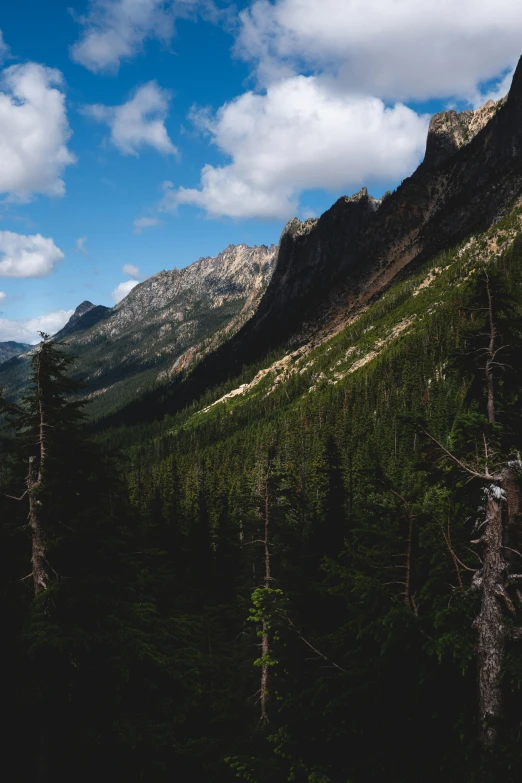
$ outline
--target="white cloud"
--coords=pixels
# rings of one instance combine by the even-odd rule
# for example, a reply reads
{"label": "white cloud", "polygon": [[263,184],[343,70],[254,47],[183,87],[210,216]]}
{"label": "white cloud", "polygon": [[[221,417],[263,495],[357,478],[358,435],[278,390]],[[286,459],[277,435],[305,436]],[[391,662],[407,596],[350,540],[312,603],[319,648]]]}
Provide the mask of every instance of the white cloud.
{"label": "white cloud", "polygon": [[71,55],[74,60],[94,72],[107,71],[116,72],[122,60],[130,59],[142,50],[144,41],[148,39],[156,39],[167,45],[173,37],[175,17],[186,17],[199,8],[210,5],[204,0],[91,0],[88,15],[78,18],[83,27],[83,34],[79,41],[71,47]]}
{"label": "white cloud", "polygon": [[489,100],[497,101],[508,93],[511,85],[514,73],[514,69],[512,69],[507,72],[505,76],[494,84],[489,90],[477,91],[471,102],[472,102],[475,108],[480,106]]}
{"label": "white cloud", "polygon": [[515,64],[520,54],[522,29],[522,4],[513,0],[461,0],[457,5],[454,0],[303,0],[257,0],[240,14],[241,27],[236,50],[243,58],[256,63],[260,80],[265,84],[305,68],[335,74],[346,91],[367,93],[393,100],[473,95],[478,83],[498,77]]}
{"label": "white cloud", "polygon": [[10,54],[10,50],[9,46],[5,42],[2,30],[0,30],[0,62],[8,58]]}
{"label": "white cloud", "polygon": [[133,233],[137,234],[142,233],[143,229],[153,227],[160,225],[163,222],[157,218],[153,217],[142,217],[136,218],[133,222]]}
{"label": "white cloud", "polygon": [[84,113],[97,121],[108,124],[111,131],[110,140],[123,154],[132,155],[138,155],[138,151],[143,147],[149,146],[164,154],[177,154],[177,149],[172,143],[167,133],[165,122],[168,112],[170,95],[168,91],[160,88],[154,80],[136,89],[129,101],[119,106],[90,105],[84,108]]}
{"label": "white cloud", "polygon": [[85,246],[86,240],[87,242],[87,238],[88,237],[84,236],[79,238],[76,241],[76,245],[75,250],[85,256],[88,256],[88,252]]}
{"label": "white cloud", "polygon": [[14,65],[4,70],[0,76],[0,193],[8,194],[9,200],[28,201],[36,192],[52,196],[62,196],[65,192],[65,185],[61,176],[66,166],[75,162],[75,157],[67,148],[66,144],[71,134],[67,119],[64,93],[59,89],[62,85],[62,77],[59,71],[33,63],[27,63],[22,65]]}
{"label": "white cloud", "polygon": [[346,96],[338,92],[335,85],[325,78],[296,76],[269,86],[265,94],[246,93],[221,108],[214,117],[202,112],[194,118],[201,128],[211,134],[212,140],[233,162],[220,167],[207,165],[202,169],[200,189],[174,188],[167,182],[160,209],[173,212],[180,203],[198,205],[214,217],[224,215],[236,218],[285,218],[296,212],[300,191],[315,188],[357,188],[372,181],[397,180],[412,170],[424,152],[428,120],[401,104],[388,109],[379,98],[352,95]]}
{"label": "white cloud", "polygon": [[138,266],[131,264],[125,264],[122,268],[122,272],[127,275],[135,279],[138,279],[140,275],[140,271]]}
{"label": "white cloud", "polygon": [[49,275],[53,270],[55,265],[62,261],[64,257],[63,252],[57,247],[52,239],[44,237],[40,234],[32,235],[23,235],[8,231],[0,231],[0,277],[26,278],[31,277],[43,277]]}
{"label": "white cloud", "polygon": [[57,310],[32,318],[15,320],[11,320],[0,318],[0,341],[12,341],[34,344],[40,343],[39,331],[52,335],[61,329],[67,322],[72,315],[74,311]]}
{"label": "white cloud", "polygon": [[126,297],[139,282],[135,280],[130,280],[120,283],[112,292],[112,297],[116,304],[118,303]]}
{"label": "white cloud", "polygon": [[6,298],[6,293],[1,291],[0,292],[0,302],[4,301]]}

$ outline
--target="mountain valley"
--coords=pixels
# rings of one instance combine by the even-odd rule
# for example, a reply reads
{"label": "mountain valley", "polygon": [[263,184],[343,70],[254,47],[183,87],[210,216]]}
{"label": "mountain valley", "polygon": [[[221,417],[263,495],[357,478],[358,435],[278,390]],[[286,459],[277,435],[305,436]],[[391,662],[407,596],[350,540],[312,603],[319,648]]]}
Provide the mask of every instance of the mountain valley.
{"label": "mountain valley", "polygon": [[431,118],[423,163],[395,191],[375,200],[366,189],[340,199],[320,217],[288,221],[277,246],[230,245],[217,256],[146,278],[112,309],[83,301],[60,333],[36,346],[13,345],[1,360],[0,549],[8,679],[9,748],[27,733],[31,750],[17,761],[23,780],[89,781],[102,770],[113,780],[206,783],[461,783],[515,783],[521,774],[522,573],[522,58],[507,97],[464,112],[444,111]]}

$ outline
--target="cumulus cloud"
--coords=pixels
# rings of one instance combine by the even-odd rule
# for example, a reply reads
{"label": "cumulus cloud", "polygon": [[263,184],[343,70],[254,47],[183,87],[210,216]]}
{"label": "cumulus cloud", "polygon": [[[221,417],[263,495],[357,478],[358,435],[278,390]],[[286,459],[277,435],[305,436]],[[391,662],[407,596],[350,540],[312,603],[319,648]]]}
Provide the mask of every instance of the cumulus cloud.
{"label": "cumulus cloud", "polygon": [[136,218],[133,222],[133,233],[140,234],[146,228],[154,227],[160,225],[162,221],[157,218],[153,217],[142,217]]}
{"label": "cumulus cloud", "polygon": [[67,322],[72,315],[74,311],[56,310],[37,317],[25,319],[11,320],[0,318],[0,341],[13,341],[31,344],[36,344],[41,341],[38,332],[44,332],[52,335],[61,329]]}
{"label": "cumulus cloud", "polygon": [[310,189],[354,190],[362,185],[400,180],[420,162],[425,148],[427,119],[405,105],[406,101],[442,98],[478,104],[491,97],[496,98],[507,92],[520,50],[522,27],[522,5],[511,0],[462,0],[456,15],[454,0],[331,0],[255,0],[240,13],[235,53],[252,64],[258,87],[223,105],[216,113],[193,111],[192,118],[228,160],[222,165],[204,165],[198,187],[177,187],[165,182],[162,211],[175,211],[181,203],[198,206],[212,216],[285,218],[300,209],[300,194]]}
{"label": "cumulus cloud", "polygon": [[129,280],[119,284],[112,292],[112,297],[116,304],[123,300],[132,290],[138,284],[138,280]]}
{"label": "cumulus cloud", "polygon": [[88,14],[78,19],[83,28],[82,36],[71,48],[71,55],[74,60],[94,72],[107,71],[116,72],[122,60],[128,60],[141,51],[146,39],[156,39],[167,45],[173,37],[175,19],[181,17],[186,17],[196,10],[210,5],[209,0],[91,0]]}
{"label": "cumulus cloud", "polygon": [[248,92],[224,106],[213,116],[201,112],[193,118],[224,154],[233,160],[226,166],[205,166],[202,171],[200,189],[174,188],[167,182],[160,209],[173,212],[180,203],[200,206],[211,215],[238,218],[283,218],[295,213],[300,191],[313,188],[356,188],[373,180],[399,179],[412,170],[424,151],[428,119],[400,104],[388,108],[379,98],[341,94],[326,78],[297,76],[270,85],[264,95]]}
{"label": "cumulus cloud", "polygon": [[122,272],[127,275],[135,279],[138,279],[140,275],[140,271],[138,266],[131,264],[125,264],[122,268]]}
{"label": "cumulus cloud", "polygon": [[0,302],[4,301],[6,298],[6,293],[1,291],[0,292]]}
{"label": "cumulus cloud", "polygon": [[119,106],[92,105],[84,108],[84,113],[99,122],[106,123],[110,128],[110,141],[125,155],[138,155],[141,148],[146,147],[151,147],[164,154],[177,154],[177,150],[170,140],[164,123],[168,113],[170,95],[168,91],[163,89],[153,80],[138,88],[127,102]]}
{"label": "cumulus cloud", "polygon": [[75,157],[67,148],[66,144],[71,134],[67,119],[64,94],[61,90],[62,77],[59,71],[33,63],[10,66],[0,74],[0,193],[7,194],[10,200],[27,201],[35,194],[39,193],[51,196],[62,196],[65,192],[65,185],[61,176],[66,166],[75,162]]}
{"label": "cumulus cloud", "polygon": [[393,100],[473,95],[478,83],[497,77],[515,64],[519,56],[522,30],[522,4],[509,0],[460,0],[457,11],[454,0],[399,0],[302,0],[256,0],[251,6],[240,14],[241,27],[236,50],[239,55],[256,63],[260,80],[265,83],[281,77],[287,78],[289,70],[296,72],[304,67],[336,74],[344,88]]}
{"label": "cumulus cloud", "polygon": [[64,256],[63,252],[57,247],[52,239],[44,237],[40,234],[30,235],[23,235],[8,231],[0,231],[0,277],[26,278],[33,277],[43,277],[49,275],[57,264],[63,260]]}

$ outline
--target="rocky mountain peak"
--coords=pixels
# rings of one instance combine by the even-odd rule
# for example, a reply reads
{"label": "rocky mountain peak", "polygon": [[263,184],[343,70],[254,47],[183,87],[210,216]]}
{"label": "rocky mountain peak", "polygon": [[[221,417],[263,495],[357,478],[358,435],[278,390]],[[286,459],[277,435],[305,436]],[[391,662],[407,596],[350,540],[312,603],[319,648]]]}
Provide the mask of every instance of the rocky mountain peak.
{"label": "rocky mountain peak", "polygon": [[459,113],[454,110],[443,111],[433,116],[429,126],[424,164],[431,168],[435,168],[465,145],[469,143],[486,125],[506,101],[505,97],[498,101],[489,100],[482,106],[474,110],[466,110]]}
{"label": "rocky mountain peak", "polygon": [[81,317],[90,310],[96,306],[88,300],[84,300],[75,310],[74,314],[71,317],[70,321],[77,318]]}
{"label": "rocky mountain peak", "polygon": [[95,305],[86,299],[76,308],[73,314],[63,328],[55,335],[58,339],[84,329],[88,328],[98,322],[108,312],[109,308],[101,305]]}

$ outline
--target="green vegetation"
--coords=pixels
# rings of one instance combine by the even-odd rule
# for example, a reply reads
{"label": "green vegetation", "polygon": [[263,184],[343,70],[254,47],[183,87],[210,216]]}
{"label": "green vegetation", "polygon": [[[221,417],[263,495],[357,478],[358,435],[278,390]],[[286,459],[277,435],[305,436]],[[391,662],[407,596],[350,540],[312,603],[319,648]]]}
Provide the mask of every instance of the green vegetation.
{"label": "green vegetation", "polygon": [[[240,779],[252,783],[363,783],[518,780],[521,758],[519,737],[522,654],[516,642],[522,599],[515,583],[522,535],[512,501],[502,500],[504,472],[487,496],[480,476],[518,464],[522,444],[520,355],[522,290],[522,236],[511,241],[520,217],[514,212],[507,220],[397,282],[341,333],[236,395],[207,408],[283,357],[272,355],[171,417],[123,428],[95,429],[94,444],[71,399],[62,347],[45,341],[38,355],[49,358],[43,381],[49,393],[49,457],[39,490],[22,498],[30,457],[40,442],[38,369],[33,361],[34,385],[18,413],[3,403],[7,416],[1,477],[2,596],[9,678],[6,704],[13,748],[21,736],[30,750],[19,760],[20,779],[89,780],[101,770],[112,779],[217,783]],[[506,633],[501,675],[502,710],[485,720],[477,707],[477,619],[483,611],[485,587],[471,587],[487,554],[480,532],[494,502],[510,509],[509,534],[504,543],[509,602],[498,597]],[[32,495],[39,502],[49,581],[39,592],[27,578],[34,539],[25,521]],[[492,370],[496,415],[492,420],[484,345],[493,323],[485,303],[492,291],[496,347],[504,350]],[[517,498],[520,482],[516,474],[510,490]]]}

